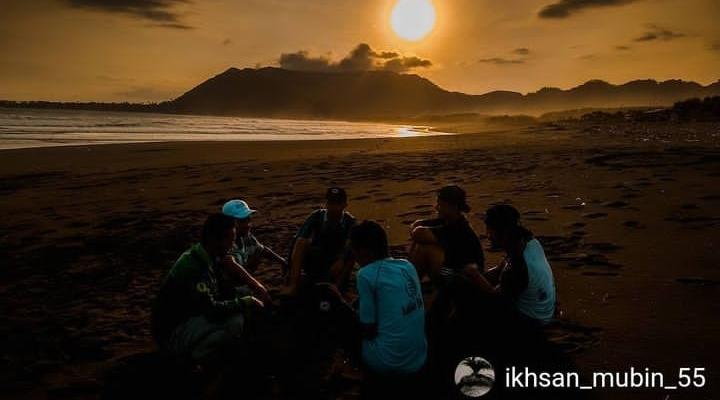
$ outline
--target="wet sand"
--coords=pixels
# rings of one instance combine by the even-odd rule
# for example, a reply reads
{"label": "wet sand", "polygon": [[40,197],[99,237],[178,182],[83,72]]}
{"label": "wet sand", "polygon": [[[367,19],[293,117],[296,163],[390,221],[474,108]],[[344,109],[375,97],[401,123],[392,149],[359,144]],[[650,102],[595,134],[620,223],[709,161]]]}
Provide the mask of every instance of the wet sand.
{"label": "wet sand", "polygon": [[[554,340],[570,354],[584,375],[596,371],[626,371],[631,366],[666,372],[675,381],[679,367],[705,367],[709,371],[706,389],[671,392],[671,398],[711,398],[719,396],[720,268],[720,124],[589,125],[555,123],[495,132],[436,137],[304,142],[221,142],[125,144],[10,150],[0,152],[0,257],[2,261],[0,335],[3,339],[0,395],[4,398],[95,398],[100,386],[99,373],[120,357],[153,349],[149,329],[150,301],[174,259],[196,238],[205,214],[216,211],[226,199],[242,197],[259,210],[254,234],[283,255],[295,231],[310,211],[321,205],[324,187],[333,184],[348,188],[351,212],[359,218],[373,218],[385,225],[394,246],[406,244],[410,222],[431,215],[435,190],[446,183],[458,183],[467,190],[472,210],[468,219],[483,234],[482,211],[492,203],[509,201],[522,211],[524,223],[540,238],[552,263],[557,282],[562,326],[554,331]],[[598,398],[663,398],[670,392],[629,390],[596,391]],[[278,266],[261,267],[260,277],[275,288],[281,283]],[[473,126],[446,126],[439,129],[473,132]],[[487,252],[490,266],[499,260],[500,254]]]}

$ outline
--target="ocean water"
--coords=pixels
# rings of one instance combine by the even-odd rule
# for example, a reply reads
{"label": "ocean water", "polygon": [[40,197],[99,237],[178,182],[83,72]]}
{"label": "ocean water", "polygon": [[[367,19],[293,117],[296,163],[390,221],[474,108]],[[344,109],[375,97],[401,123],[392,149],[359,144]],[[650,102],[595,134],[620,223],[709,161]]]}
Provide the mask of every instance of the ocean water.
{"label": "ocean water", "polygon": [[14,109],[0,108],[0,149],[89,144],[180,141],[305,140],[404,137],[435,135],[442,135],[447,133],[432,131],[432,127],[359,122],[323,121],[179,115],[144,113],[63,110]]}

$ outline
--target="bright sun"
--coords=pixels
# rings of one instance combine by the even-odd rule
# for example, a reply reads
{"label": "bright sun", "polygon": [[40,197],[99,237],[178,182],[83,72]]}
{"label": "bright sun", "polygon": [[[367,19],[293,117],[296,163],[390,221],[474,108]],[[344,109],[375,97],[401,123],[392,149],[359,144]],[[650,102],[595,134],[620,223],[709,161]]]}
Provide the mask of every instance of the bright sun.
{"label": "bright sun", "polygon": [[394,31],[397,35],[404,39],[412,41],[417,41],[421,39],[431,32],[434,26],[436,18],[435,9],[431,0],[398,0],[392,11],[391,18],[391,24]]}

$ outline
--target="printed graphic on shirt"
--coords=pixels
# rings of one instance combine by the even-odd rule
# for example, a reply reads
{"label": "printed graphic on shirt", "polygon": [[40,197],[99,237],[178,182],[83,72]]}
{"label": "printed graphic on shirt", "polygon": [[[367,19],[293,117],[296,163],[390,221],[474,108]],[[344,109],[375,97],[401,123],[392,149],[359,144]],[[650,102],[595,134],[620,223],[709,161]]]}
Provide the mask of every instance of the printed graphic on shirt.
{"label": "printed graphic on shirt", "polygon": [[403,305],[402,314],[407,315],[415,311],[423,306],[423,301],[420,289],[418,285],[411,275],[405,270],[401,270],[406,283],[405,285],[406,291],[408,295],[408,301],[404,307]]}

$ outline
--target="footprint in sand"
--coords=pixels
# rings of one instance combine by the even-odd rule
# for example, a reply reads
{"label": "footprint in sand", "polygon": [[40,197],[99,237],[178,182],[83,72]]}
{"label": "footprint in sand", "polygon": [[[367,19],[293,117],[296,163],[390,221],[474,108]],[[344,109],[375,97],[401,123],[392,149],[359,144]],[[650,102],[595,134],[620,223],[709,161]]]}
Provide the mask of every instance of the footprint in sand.
{"label": "footprint in sand", "polygon": [[666,220],[676,222],[681,224],[688,228],[693,229],[703,229],[717,226],[720,222],[720,217],[700,216],[685,216],[673,215],[666,218]]}
{"label": "footprint in sand", "polygon": [[595,219],[604,218],[608,216],[608,214],[607,213],[599,212],[594,212],[596,213],[591,213],[583,214],[582,216],[585,218],[591,219]]}
{"label": "footprint in sand", "polygon": [[427,213],[427,212],[412,211],[410,212],[403,213],[396,215],[401,218],[413,216],[421,217],[428,214]]}
{"label": "footprint in sand", "polygon": [[558,261],[567,262],[568,266],[575,268],[586,266],[589,267],[603,267],[617,269],[623,266],[610,262],[606,256],[598,253],[593,253],[569,252],[564,254],[548,257],[552,261]]}
{"label": "footprint in sand", "polygon": [[78,221],[73,221],[67,224],[66,223],[66,227],[71,228],[81,228],[90,226],[90,224],[86,222]]}
{"label": "footprint in sand", "polygon": [[708,195],[698,196],[698,199],[703,200],[720,200],[720,194],[710,194],[712,195]]}
{"label": "footprint in sand", "polygon": [[286,206],[292,206],[305,203],[309,201],[310,200],[306,197],[298,197],[298,198],[287,200],[282,203]]}
{"label": "footprint in sand", "polygon": [[594,345],[598,343],[603,332],[603,329],[598,327],[588,327],[566,320],[558,320],[548,325],[544,330],[549,341],[565,353],[573,353],[591,348]]}
{"label": "footprint in sand", "polygon": [[623,225],[630,228],[644,228],[644,226],[638,221],[633,220],[630,220],[623,222]]}
{"label": "footprint in sand", "polygon": [[522,213],[522,214],[526,216],[533,215],[542,215],[546,213],[544,211],[536,210],[530,210]]}
{"label": "footprint in sand", "polygon": [[576,222],[568,225],[566,225],[566,228],[576,229],[577,228],[582,228],[588,225],[586,224],[588,223],[580,222]]}
{"label": "footprint in sand", "polygon": [[624,208],[626,207],[630,204],[624,201],[618,200],[617,201],[607,202],[602,204],[603,207],[616,208]]}
{"label": "footprint in sand", "polygon": [[702,277],[698,277],[692,276],[690,277],[681,277],[676,279],[677,282],[688,285],[695,286],[713,286],[720,285],[720,280],[715,280],[709,279]]}
{"label": "footprint in sand", "polygon": [[612,277],[619,276],[619,273],[615,272],[610,272],[590,271],[584,271],[583,273],[582,271],[582,275],[587,276],[610,276]]}
{"label": "footprint in sand", "polygon": [[622,249],[622,246],[617,245],[617,244],[605,242],[596,242],[594,243],[587,243],[586,246],[587,247],[597,251],[604,252],[614,252],[618,250]]}
{"label": "footprint in sand", "polygon": [[539,216],[530,216],[524,217],[525,220],[530,221],[547,221],[550,219],[548,218],[549,217],[537,215]]}
{"label": "footprint in sand", "polygon": [[415,197],[426,194],[423,192],[417,191],[415,192],[408,192],[398,195],[398,197]]}

